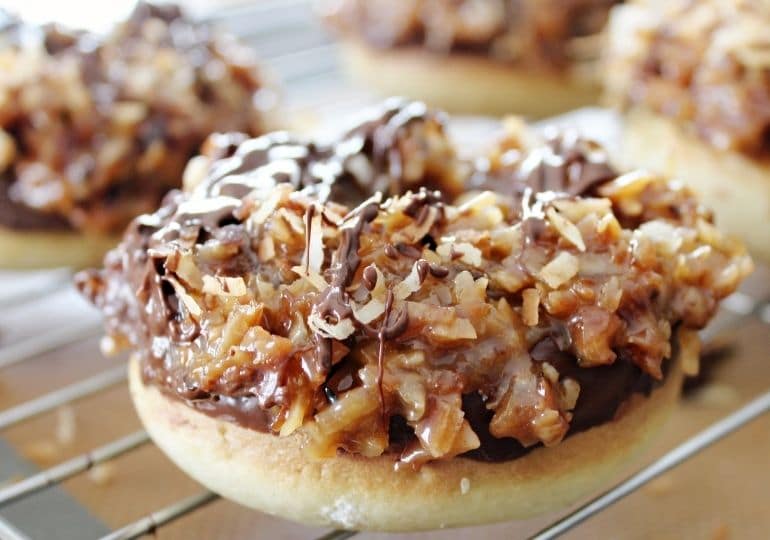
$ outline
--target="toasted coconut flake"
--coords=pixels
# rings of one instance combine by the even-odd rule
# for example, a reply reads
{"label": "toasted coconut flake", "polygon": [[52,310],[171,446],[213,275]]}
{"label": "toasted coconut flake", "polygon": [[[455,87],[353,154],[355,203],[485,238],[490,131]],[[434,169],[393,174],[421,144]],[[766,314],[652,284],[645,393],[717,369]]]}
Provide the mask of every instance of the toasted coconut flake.
{"label": "toasted coconut flake", "polygon": [[562,401],[564,409],[570,411],[574,409],[577,403],[580,391],[580,386],[578,382],[571,378],[566,378],[561,382],[562,392]]}
{"label": "toasted coconut flake", "polygon": [[604,184],[599,188],[599,193],[604,196],[621,199],[630,199],[637,196],[651,183],[655,181],[657,177],[648,171],[642,170],[635,170],[619,176],[612,181]]}
{"label": "toasted coconut flake", "polygon": [[368,185],[375,176],[375,171],[369,159],[364,154],[354,154],[347,159],[345,163],[345,167],[356,179],[361,185]]}
{"label": "toasted coconut flake", "polygon": [[494,285],[510,293],[515,293],[519,291],[531,281],[528,275],[516,269],[511,271],[507,270],[498,270],[491,273],[490,276]]}
{"label": "toasted coconut flake", "polygon": [[680,356],[682,365],[682,369],[685,375],[693,377],[697,376],[700,370],[700,359],[701,343],[699,335],[696,331],[685,329],[680,329],[678,333],[679,337]]}
{"label": "toasted coconut flake", "polygon": [[577,223],[587,216],[593,214],[599,216],[603,216],[611,211],[611,200],[604,198],[592,198],[570,199],[556,199],[550,204],[558,210],[561,215],[573,223]]}
{"label": "toasted coconut flake", "polygon": [[446,237],[441,239],[443,243],[437,247],[436,252],[446,260],[451,260],[456,257],[463,262],[474,267],[482,267],[482,254],[480,250],[471,244],[466,242],[461,242],[455,243],[454,237]]}
{"label": "toasted coconut flake", "polygon": [[275,211],[278,206],[289,194],[291,190],[291,186],[288,184],[278,184],[271,192],[270,196],[265,200],[258,204],[258,208],[251,215],[249,219],[249,224],[258,226],[264,224],[267,220]]}
{"label": "toasted coconut flake", "polygon": [[177,258],[176,267],[173,271],[186,285],[196,290],[200,290],[203,284],[201,272],[195,264],[194,259],[191,253],[184,253]]}
{"label": "toasted coconut flake", "polygon": [[610,312],[615,312],[618,308],[622,299],[623,292],[620,285],[620,281],[616,276],[612,276],[602,285],[598,300],[598,306]]}
{"label": "toasted coconut flake", "polygon": [[448,456],[454,456],[479,448],[481,444],[479,439],[467,420],[463,420],[462,426],[456,436],[451,450]]}
{"label": "toasted coconut flake", "polygon": [[192,158],[187,164],[184,170],[182,179],[183,189],[186,192],[190,193],[194,191],[197,186],[201,183],[206,176],[211,162],[210,157],[199,155]]}
{"label": "toasted coconut flake", "polygon": [[579,272],[579,261],[574,255],[563,251],[541,269],[540,276],[551,288],[555,289],[572,279]]}
{"label": "toasted coconut flake", "polygon": [[316,209],[307,227],[309,229],[304,233],[309,236],[307,247],[303,260],[309,270],[320,273],[324,259],[323,230],[322,214]]}
{"label": "toasted coconut flake", "polygon": [[362,324],[368,324],[375,320],[383,314],[385,310],[385,304],[376,298],[372,298],[369,302],[360,307],[353,303],[351,307],[355,318]]}
{"label": "toasted coconut flake", "polygon": [[217,277],[205,274],[202,278],[203,283],[202,290],[204,293],[219,296],[232,296],[237,297],[247,295],[248,289],[242,277]]}
{"label": "toasted coconut flake", "polygon": [[553,384],[557,384],[559,379],[559,373],[553,365],[548,362],[541,362],[541,368],[542,372],[546,379]]}
{"label": "toasted coconut flake", "polygon": [[407,277],[395,286],[394,291],[394,298],[397,300],[405,300],[413,293],[419,290],[422,285],[418,268],[420,261],[416,261],[412,266],[411,270]]}
{"label": "toasted coconut flake", "polygon": [[223,279],[225,287],[226,292],[233,296],[243,296],[248,293],[248,289],[243,278],[241,277],[225,277],[221,279]]}
{"label": "toasted coconut flake", "polygon": [[279,434],[280,437],[285,437],[290,435],[300,428],[304,422],[305,417],[310,404],[310,401],[305,393],[301,393],[295,397],[286,416],[286,418],[280,429]]}
{"label": "toasted coconut flake", "polygon": [[308,271],[302,266],[292,266],[292,271],[308,280],[319,292],[322,292],[328,288],[329,286],[328,282],[318,273],[313,271]]}
{"label": "toasted coconut flake", "polygon": [[[680,249],[683,242],[683,238],[681,234],[677,234],[676,228],[667,222],[660,220],[656,220],[644,223],[639,227],[638,231],[648,237],[664,255],[671,256],[677,253]],[[702,246],[705,248],[710,248],[710,246]]]}
{"label": "toasted coconut flake", "polygon": [[433,330],[435,334],[446,338],[461,339],[477,339],[477,334],[473,325],[468,319],[458,318],[449,326],[444,327],[440,326]]}
{"label": "toasted coconut flake", "polygon": [[261,262],[266,262],[271,261],[275,256],[275,246],[273,238],[269,234],[262,237],[259,243],[258,250],[258,256]]}
{"label": "toasted coconut flake", "polygon": [[416,422],[422,419],[425,413],[426,407],[427,393],[420,376],[414,373],[403,372],[398,375],[398,382],[396,391],[400,401],[405,409],[405,417],[408,422]]}
{"label": "toasted coconut flake", "polygon": [[305,231],[305,226],[301,217],[295,213],[285,208],[283,208],[278,211],[278,213],[281,217],[289,226],[292,232],[296,235],[304,235]]}
{"label": "toasted coconut flake", "polygon": [[322,435],[328,436],[338,432],[376,412],[379,407],[379,400],[375,389],[371,387],[359,387],[348,391],[338,397],[337,401],[330,406],[316,414],[315,419],[316,426]]}
{"label": "toasted coconut flake", "polygon": [[539,319],[539,311],[540,295],[536,288],[529,288],[522,291],[522,321],[528,326],[537,326]]}
{"label": "toasted coconut flake", "polygon": [[462,203],[457,209],[457,213],[461,215],[472,213],[476,216],[483,219],[485,228],[491,228],[497,225],[503,221],[504,217],[503,213],[497,205],[498,196],[492,192],[488,191],[483,191],[470,199]]}
{"label": "toasted coconut flake", "polygon": [[553,446],[559,443],[566,434],[568,425],[556,409],[546,409],[539,413],[532,421],[532,429],[535,435],[542,441],[545,446]]}
{"label": "toasted coconut flake", "polygon": [[617,238],[619,235],[622,229],[617,219],[612,213],[607,213],[597,222],[596,229],[599,234],[606,234],[610,236],[610,238]]}
{"label": "toasted coconut flake", "polygon": [[455,296],[458,303],[463,304],[478,302],[484,302],[486,299],[486,288],[489,281],[485,278],[480,278],[474,281],[470,271],[464,270],[457,275],[454,280],[455,286]]}
{"label": "toasted coconut flake", "polygon": [[326,321],[314,310],[308,318],[309,327],[316,333],[324,337],[334,339],[341,341],[347,338],[355,332],[355,327],[352,321],[348,318],[343,319],[336,323],[330,323]]}
{"label": "toasted coconut flake", "polygon": [[[202,310],[198,303],[192,298],[181,283],[173,277],[169,276],[165,278],[167,282],[171,284],[177,296],[182,302],[194,319],[199,320],[202,314]],[[205,277],[209,277],[204,275],[204,284],[205,282]]]}
{"label": "toasted coconut flake", "polygon": [[570,221],[563,216],[559,214],[555,208],[549,207],[546,211],[546,215],[549,221],[560,234],[562,237],[573,245],[578,248],[579,251],[584,252],[586,248],[583,238],[578,228]]}

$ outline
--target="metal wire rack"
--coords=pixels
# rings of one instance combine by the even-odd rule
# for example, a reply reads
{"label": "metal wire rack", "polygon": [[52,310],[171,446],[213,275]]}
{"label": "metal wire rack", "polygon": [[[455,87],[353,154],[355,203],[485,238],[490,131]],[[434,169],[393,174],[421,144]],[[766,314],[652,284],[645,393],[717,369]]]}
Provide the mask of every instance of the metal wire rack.
{"label": "metal wire rack", "polygon": [[[347,109],[352,110],[376,99],[366,93],[343,85],[340,81],[331,44],[313,20],[308,0],[262,1],[247,7],[231,8],[212,14],[210,18],[236,32],[255,45],[288,89],[285,99],[301,111],[332,117]],[[770,389],[743,407],[694,436],[609,490],[536,533],[530,538],[541,540],[556,538],[761,415],[770,411]],[[10,505],[150,443],[147,432],[139,430],[51,467],[32,474],[12,484],[0,484],[0,511]],[[0,411],[0,432],[64,406],[100,393],[126,382],[125,365],[118,365],[40,396]],[[4,345],[0,342],[0,369],[31,360],[48,351],[95,336],[100,332],[100,324],[94,317],[76,318],[76,322]],[[204,507],[219,498],[215,493],[203,491],[155,511],[102,537],[113,540],[135,538],[152,532],[170,522]],[[66,269],[33,276],[0,297],[0,307],[4,315],[20,310],[44,296],[67,293],[71,275]],[[737,293],[725,301],[718,324],[707,329],[703,338],[708,342],[753,318],[770,325],[770,302],[756,299],[747,293]],[[0,539],[25,540],[30,536],[0,515]],[[354,536],[357,532],[337,530],[322,536],[317,540],[340,540]]]}

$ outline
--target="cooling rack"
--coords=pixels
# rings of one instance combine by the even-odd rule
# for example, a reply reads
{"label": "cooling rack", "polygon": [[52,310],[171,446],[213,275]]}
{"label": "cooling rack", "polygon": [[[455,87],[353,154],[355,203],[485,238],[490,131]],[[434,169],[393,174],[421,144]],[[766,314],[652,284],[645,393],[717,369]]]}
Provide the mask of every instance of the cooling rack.
{"label": "cooling rack", "polygon": [[[315,22],[307,0],[262,1],[252,6],[232,7],[207,15],[211,19],[235,32],[254,45],[286,88],[282,99],[306,125],[319,125],[377,100],[366,92],[342,84],[335,61],[334,46]],[[25,363],[58,348],[88,340],[101,333],[98,317],[84,308],[68,322],[30,334],[15,334],[12,322],[15,314],[25,311],[43,298],[59,297],[59,303],[67,306],[77,304],[70,283],[71,274],[67,269],[15,277],[12,289],[0,293],[0,331],[0,370]],[[769,390],[680,444],[604,493],[573,510],[529,537],[541,540],[556,538],[770,410]],[[12,504],[53,489],[59,484],[128,453],[135,452],[152,443],[144,430],[137,430],[45,469],[33,471],[12,483],[0,484],[0,513]],[[0,411],[0,432],[127,383],[125,366],[119,362],[68,385],[47,392]],[[721,315],[702,337],[708,343],[729,340],[733,330],[754,320],[770,326],[770,288],[756,286],[725,299]],[[196,494],[181,499],[100,537],[113,540],[135,538],[150,533],[179,518],[202,509],[219,498],[205,489]],[[0,539],[31,540],[29,533],[5,517],[0,517]],[[319,536],[317,540],[340,540],[355,536],[357,532],[338,530]],[[560,121],[581,124],[580,116],[570,115]],[[596,130],[596,121],[585,123]],[[599,112],[589,111],[593,120]]]}

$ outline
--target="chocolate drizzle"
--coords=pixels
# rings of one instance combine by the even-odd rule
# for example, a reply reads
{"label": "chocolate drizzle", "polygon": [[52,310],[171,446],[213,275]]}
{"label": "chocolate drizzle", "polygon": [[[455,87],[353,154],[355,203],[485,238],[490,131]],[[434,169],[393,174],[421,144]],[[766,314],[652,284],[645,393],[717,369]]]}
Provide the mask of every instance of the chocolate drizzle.
{"label": "chocolate drizzle", "polygon": [[477,56],[542,70],[564,70],[571,62],[597,58],[599,51],[598,44],[588,49],[585,42],[580,49],[582,54],[577,55],[572,40],[597,36],[607,20],[610,8],[621,0],[518,0],[509,2],[490,0],[476,4],[464,1],[435,1],[401,0],[396,6],[386,0],[372,0],[365,2],[353,0],[327,0],[325,14],[329,23],[348,39],[359,39],[376,48],[392,48],[417,47],[438,54],[460,54]]}
{"label": "chocolate drizzle", "polygon": [[[562,304],[539,309],[536,323],[523,323],[523,287],[539,287],[535,271],[529,272],[523,253],[542,256],[562,243],[544,217],[549,200],[589,195],[614,174],[598,148],[568,135],[551,138],[546,146],[510,167],[494,171],[493,182],[505,192],[486,208],[448,206],[439,191],[424,189],[384,201],[378,192],[349,211],[334,199],[338,189],[350,191],[351,173],[346,167],[363,157],[376,177],[386,176],[390,187],[400,186],[393,158],[373,149],[381,123],[374,121],[328,146],[302,141],[282,133],[248,140],[220,135],[205,150],[212,159],[204,178],[191,193],[172,192],[157,213],[135,219],[120,246],[107,257],[104,271],[80,273],[77,286],[105,312],[108,331],[136,347],[142,355],[144,379],[203,412],[267,432],[281,432],[289,418],[297,425],[329,407],[342,407],[352,391],[359,409],[370,414],[330,438],[350,452],[375,429],[377,444],[388,442],[393,455],[426,456],[426,448],[413,445],[430,437],[431,424],[420,426],[421,419],[444,418],[439,425],[468,421],[482,444],[467,457],[494,462],[514,458],[541,440],[513,429],[530,421],[520,409],[505,406],[511,382],[522,380],[525,410],[558,412],[565,428],[561,436],[609,421],[632,393],[650,393],[654,376],[639,362],[641,342],[621,347],[614,340],[627,339],[597,315],[587,334],[572,333],[572,319],[597,306],[605,275],[579,279],[539,301]],[[617,323],[639,334],[675,319],[660,313],[650,290],[659,290],[666,277],[641,273],[652,285],[629,278],[614,286],[641,315],[621,305]],[[612,347],[610,363],[589,368],[582,365],[580,339],[590,350],[598,334]],[[623,258],[628,250],[625,241],[587,241],[587,256],[607,261],[617,248]],[[509,233],[521,223],[525,246],[493,245],[493,233]],[[418,108],[410,108],[393,126],[419,121]],[[489,231],[476,228],[476,219],[492,219],[507,212]],[[565,378],[580,386],[567,406]],[[400,115],[387,107],[378,118],[388,124]],[[200,359],[208,373],[203,378],[189,366]],[[380,136],[392,142],[398,129],[390,126]],[[363,138],[357,153],[351,152],[350,136]],[[668,344],[668,335],[652,336],[653,345]],[[487,251],[472,265],[471,250]],[[527,282],[506,288],[505,277]],[[501,429],[500,411],[513,417]],[[557,375],[545,380],[546,365]],[[371,403],[376,387],[379,410]],[[409,380],[416,385],[409,389],[398,385]],[[448,455],[445,447],[432,457]],[[637,271],[628,264],[619,271]]]}
{"label": "chocolate drizzle", "polygon": [[[340,244],[333,256],[331,265],[327,272],[329,279],[329,286],[321,295],[320,299],[313,307],[313,311],[323,320],[332,324],[336,324],[352,315],[349,295],[345,289],[351,282],[360,264],[360,258],[358,253],[361,230],[378,215],[379,204],[376,200],[362,204],[349,215],[343,228]],[[322,367],[327,372],[331,367],[331,339],[316,332],[316,351]]]}
{"label": "chocolate drizzle", "polygon": [[610,164],[606,151],[591,140],[581,137],[576,130],[560,130],[547,133],[545,143],[506,166],[502,166],[492,171],[478,172],[471,181],[477,189],[487,189],[514,197],[521,201],[546,197],[553,198],[559,194],[570,197],[591,196],[595,187],[616,177],[617,173]]}
{"label": "chocolate drizzle", "polygon": [[264,131],[262,110],[256,97],[262,90],[262,81],[250,49],[183,14],[178,6],[138,2],[130,16],[103,35],[52,25],[37,26],[0,13],[0,47],[4,56],[3,75],[0,79],[0,137],[3,141],[0,225],[13,229],[72,230],[109,234],[121,233],[134,216],[155,209],[167,191],[180,186],[186,164],[211,132],[237,130],[255,135]]}

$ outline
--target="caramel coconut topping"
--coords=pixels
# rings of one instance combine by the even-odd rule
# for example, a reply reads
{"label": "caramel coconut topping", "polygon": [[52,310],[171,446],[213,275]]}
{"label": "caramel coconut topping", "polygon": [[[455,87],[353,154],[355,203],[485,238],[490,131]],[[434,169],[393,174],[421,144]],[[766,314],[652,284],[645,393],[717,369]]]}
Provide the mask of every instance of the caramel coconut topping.
{"label": "caramel coconut topping", "polygon": [[140,2],[130,17],[104,36],[66,30],[56,26],[34,27],[0,12],[0,210],[0,225],[16,229],[74,229],[107,233],[120,231],[135,215],[154,210],[167,190],[179,186],[183,169],[210,132],[238,130],[256,135],[263,132],[262,83],[253,53],[229,37],[186,19],[175,6],[154,6]]}
{"label": "caramel coconut topping", "polygon": [[637,0],[614,11],[610,27],[610,43],[607,49],[607,91],[612,102],[624,107],[641,106],[669,117],[687,127],[716,148],[739,151],[754,157],[767,159],[770,155],[770,33],[766,30],[770,24],[770,5],[763,0],[705,1],[674,0],[663,2],[655,0]]}
{"label": "caramel coconut topping", "polygon": [[502,0],[403,0],[396,2],[385,0],[326,0],[320,3],[323,15],[330,25],[346,37],[363,40],[374,47],[387,48],[417,46],[439,53],[461,53],[476,54],[498,60],[546,70],[562,70],[573,64],[598,58],[600,45],[599,34],[607,20],[609,9],[620,0],[518,0],[513,2]]}
{"label": "caramel coconut topping", "polygon": [[[741,246],[722,237],[688,190],[646,173],[613,173],[600,147],[563,133],[525,147],[511,134],[491,155],[472,166],[456,158],[439,120],[417,103],[391,102],[331,146],[302,143],[280,133],[248,140],[218,135],[208,145],[209,154],[188,167],[187,190],[170,194],[156,213],[134,219],[121,245],[106,257],[104,270],[78,274],[78,287],[105,313],[108,349],[131,347],[141,356],[144,380],[206,413],[281,436],[304,436],[309,452],[324,457],[343,451],[370,457],[384,454],[413,465],[460,455],[489,460],[509,459],[536,445],[556,445],[569,433],[611,420],[626,399],[663,379],[673,346],[693,352],[699,330],[752,267]],[[481,175],[500,192],[472,190],[454,199],[458,182],[468,185]],[[355,206],[334,200],[337,189],[349,196],[354,186],[364,200]],[[443,191],[417,187],[424,182]]]}

